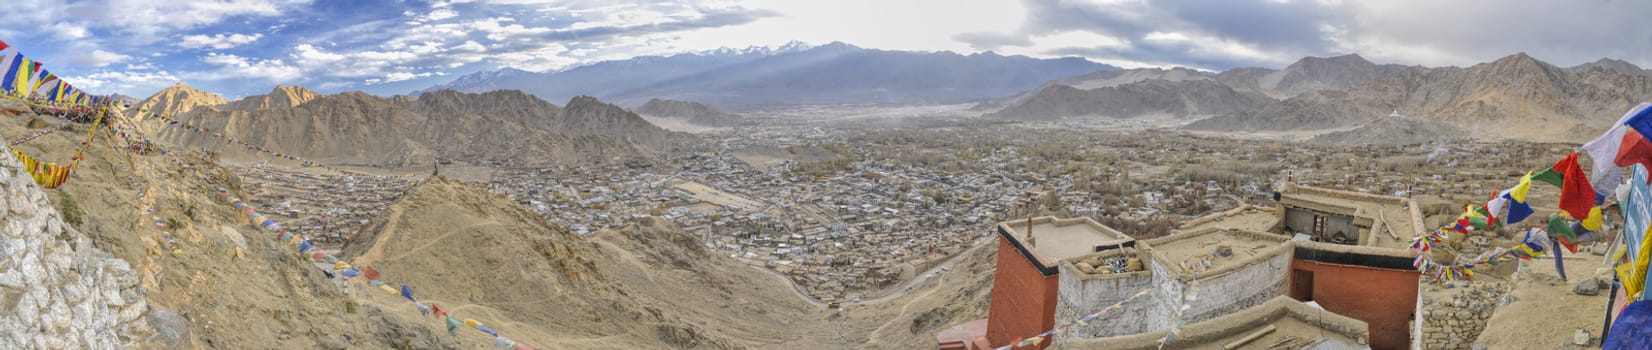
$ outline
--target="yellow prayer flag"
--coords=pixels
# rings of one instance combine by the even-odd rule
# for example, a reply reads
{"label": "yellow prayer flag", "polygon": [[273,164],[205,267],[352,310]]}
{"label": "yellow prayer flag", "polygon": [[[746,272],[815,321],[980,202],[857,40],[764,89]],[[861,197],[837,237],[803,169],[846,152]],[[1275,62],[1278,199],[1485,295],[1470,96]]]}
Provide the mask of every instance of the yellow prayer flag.
{"label": "yellow prayer flag", "polygon": [[333,269],[336,270],[346,270],[351,268],[351,265],[343,261],[339,261],[338,263],[334,265]]}
{"label": "yellow prayer flag", "polygon": [[466,326],[472,328],[476,328],[476,327],[481,324],[473,319],[464,319],[463,322]]}
{"label": "yellow prayer flag", "polygon": [[400,295],[400,292],[394,288],[386,284],[387,285],[380,285],[380,289],[383,290],[392,295]]}
{"label": "yellow prayer flag", "polygon": [[1527,194],[1531,185],[1532,178],[1532,174],[1528,171],[1519,181],[1517,185],[1510,190],[1510,197],[1516,201],[1522,203],[1527,203]]}
{"label": "yellow prayer flag", "polygon": [[1581,221],[1581,227],[1590,231],[1600,231],[1603,225],[1602,208],[1598,206],[1589,209],[1588,217]]}

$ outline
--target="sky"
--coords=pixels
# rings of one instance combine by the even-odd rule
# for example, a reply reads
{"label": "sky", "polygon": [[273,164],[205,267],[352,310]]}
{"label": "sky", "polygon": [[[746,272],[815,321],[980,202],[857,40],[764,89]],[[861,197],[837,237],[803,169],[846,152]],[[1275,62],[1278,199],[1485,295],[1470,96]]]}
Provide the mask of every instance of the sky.
{"label": "sky", "polygon": [[968,53],[985,51],[1041,57],[1077,57],[1128,68],[1182,66],[1212,71],[1241,67],[1280,68],[1304,56],[1331,56],[1355,52],[1373,62],[1434,66],[1467,66],[1521,52],[1557,65],[1572,66],[1608,56],[1652,68],[1652,22],[1639,17],[1652,11],[1652,0],[1517,0],[1483,1],[1388,0],[1376,1],[1314,0],[845,0],[823,1],[777,0],[650,1],[448,0],[425,1],[337,0],[11,0],[0,26],[0,38],[79,88],[97,94],[119,93],[142,98],[178,82],[233,98],[266,93],[278,85],[299,85],[325,93],[360,91],[383,95],[404,94],[468,74],[507,67],[542,72],[631,57],[757,46],[777,47],[793,40],[816,44],[840,41],[867,48]]}

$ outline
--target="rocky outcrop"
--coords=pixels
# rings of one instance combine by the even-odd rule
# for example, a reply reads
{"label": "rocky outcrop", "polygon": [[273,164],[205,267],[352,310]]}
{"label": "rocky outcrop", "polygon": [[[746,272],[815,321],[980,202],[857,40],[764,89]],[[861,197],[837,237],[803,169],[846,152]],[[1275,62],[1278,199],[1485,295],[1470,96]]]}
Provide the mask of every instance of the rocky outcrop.
{"label": "rocky outcrop", "polygon": [[0,285],[0,348],[77,349],[101,349],[136,346],[152,331],[143,319],[148,307],[137,276],[129,264],[95,247],[89,239],[62,221],[59,213],[8,150],[0,150]]}

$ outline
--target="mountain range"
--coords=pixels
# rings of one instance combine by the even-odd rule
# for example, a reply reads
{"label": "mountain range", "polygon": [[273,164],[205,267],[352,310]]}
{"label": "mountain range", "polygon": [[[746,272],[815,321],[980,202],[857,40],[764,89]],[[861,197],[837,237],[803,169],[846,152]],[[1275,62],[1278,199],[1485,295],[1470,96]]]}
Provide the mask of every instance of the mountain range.
{"label": "mountain range", "polygon": [[[280,86],[269,93],[226,102],[215,95],[181,85],[162,90],[135,107],[175,118],[186,124],[200,126],[251,145],[298,155],[326,164],[402,167],[436,162],[469,164],[528,165],[623,162],[633,164],[653,164],[664,152],[685,142],[685,136],[666,131],[619,107],[586,96],[572,97],[566,105],[558,106],[519,91],[500,90],[477,94],[445,90],[411,96],[378,97],[355,91],[325,96],[302,87]],[[192,149],[235,150],[216,136],[157,123],[141,123],[162,141]]]}
{"label": "mountain range", "polygon": [[[1005,98],[983,102],[975,108],[990,118],[1014,120],[1054,120],[1096,118],[1179,118],[1185,130],[1252,133],[1285,132],[1314,134],[1335,133],[1315,140],[1339,142],[1403,142],[1445,138],[1518,138],[1527,140],[1572,142],[1586,140],[1635,104],[1652,96],[1652,72],[1621,60],[1605,59],[1564,69],[1519,53],[1493,61],[1466,67],[1430,67],[1375,64],[1353,54],[1326,58],[1306,57],[1280,70],[1261,68],[1239,68],[1208,75],[1188,69],[1135,69],[1104,71],[1050,81],[1041,88]],[[1407,117],[1390,120],[1382,119],[1395,112]]]}
{"label": "mountain range", "polygon": [[1479,138],[1516,138],[1537,141],[1582,141],[1592,137],[1632,106],[1652,95],[1652,75],[1623,73],[1643,70],[1628,64],[1587,64],[1571,68],[1561,68],[1519,53],[1493,61],[1466,67],[1411,67],[1392,75],[1371,80],[1348,89],[1315,91],[1264,104],[1243,112],[1227,114],[1190,123],[1186,129],[1217,131],[1311,131],[1358,127],[1396,111],[1412,119],[1444,123],[1461,129],[1464,136]]}
{"label": "mountain range", "polygon": [[921,52],[868,49],[838,42],[812,47],[795,42],[776,49],[722,50],[661,56],[648,56],[604,62],[557,71],[537,73],[511,69],[474,73],[415,93],[449,89],[467,92],[480,92],[498,89],[517,89],[552,101],[585,94],[623,105],[637,105],[654,98],[696,101],[720,108],[740,109],[770,106],[836,104],[938,104],[967,102],[1010,95],[1036,87],[1047,81],[1114,67],[1078,58],[1037,59],[1024,56],[1004,56],[989,52],[965,55],[949,52]]}

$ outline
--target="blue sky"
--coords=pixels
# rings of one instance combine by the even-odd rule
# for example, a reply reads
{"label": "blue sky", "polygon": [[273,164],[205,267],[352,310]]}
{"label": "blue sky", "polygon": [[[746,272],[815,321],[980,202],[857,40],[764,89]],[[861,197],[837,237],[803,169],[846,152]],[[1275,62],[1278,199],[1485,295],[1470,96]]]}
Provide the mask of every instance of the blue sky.
{"label": "blue sky", "polygon": [[973,52],[988,50],[1039,57],[1076,56],[1124,67],[1187,66],[1211,71],[1243,66],[1281,67],[1305,55],[1321,56],[1355,52],[1382,64],[1467,65],[1521,52],[1565,67],[1609,56],[1652,67],[1652,23],[1636,17],[1652,11],[1652,2],[1591,0],[1426,1],[1256,0],[1207,1],[1079,0],[855,0],[833,1],[754,0],[670,1],[543,0],[335,1],[307,0],[10,0],[0,37],[75,85],[94,93],[120,93],[143,97],[179,81],[232,98],[265,93],[277,85],[300,85],[326,93],[357,90],[384,95],[405,93],[474,72],[507,67],[544,72],[605,60],[732,47],[775,46],[795,40],[819,44],[837,40],[877,49]]}

